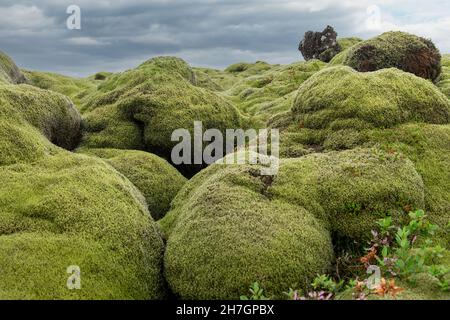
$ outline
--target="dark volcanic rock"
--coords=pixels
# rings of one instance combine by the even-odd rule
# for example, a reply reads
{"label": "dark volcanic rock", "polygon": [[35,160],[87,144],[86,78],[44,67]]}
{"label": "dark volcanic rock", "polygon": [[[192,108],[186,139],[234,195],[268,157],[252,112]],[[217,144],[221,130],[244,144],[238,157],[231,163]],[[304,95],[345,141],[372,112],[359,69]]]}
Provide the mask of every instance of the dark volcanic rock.
{"label": "dark volcanic rock", "polygon": [[338,53],[341,51],[341,48],[337,41],[337,34],[331,26],[327,26],[323,32],[317,32],[309,31],[305,33],[304,38],[299,45],[299,50],[302,54],[305,60],[316,59],[320,59],[321,61],[328,62]]}

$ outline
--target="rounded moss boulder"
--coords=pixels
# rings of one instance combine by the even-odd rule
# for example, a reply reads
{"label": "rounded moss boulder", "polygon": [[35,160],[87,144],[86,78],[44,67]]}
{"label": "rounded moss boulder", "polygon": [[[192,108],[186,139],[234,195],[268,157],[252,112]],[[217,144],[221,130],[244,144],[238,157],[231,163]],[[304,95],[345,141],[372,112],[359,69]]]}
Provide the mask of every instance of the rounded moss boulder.
{"label": "rounded moss boulder", "polygon": [[300,123],[301,127],[313,129],[330,129],[334,131],[345,129],[387,128],[399,124],[407,122],[423,122],[439,124],[448,123],[450,118],[450,100],[430,82],[394,68],[381,70],[370,73],[360,73],[348,67],[341,66],[324,69],[311,77],[300,86],[292,108],[293,115]]}
{"label": "rounded moss boulder", "polygon": [[[139,192],[130,182],[101,160],[83,155],[74,155],[62,150],[58,155],[48,156],[31,164],[19,164],[0,167],[0,255],[0,299],[159,299],[164,297],[163,281],[161,273],[163,249],[163,242]],[[68,280],[77,270],[81,272],[81,290],[69,290],[67,286]]]}
{"label": "rounded moss boulder", "polygon": [[390,214],[399,220],[406,216],[403,209],[407,206],[420,208],[424,207],[424,195],[423,184],[411,161],[398,154],[389,154],[376,149],[357,149],[346,151],[311,155],[295,159],[282,159],[276,176],[263,176],[258,166],[214,164],[198,174],[183,187],[172,203],[172,209],[159,223],[167,242],[165,257],[165,276],[173,292],[184,299],[234,299],[247,291],[247,286],[257,280],[267,291],[268,295],[277,297],[294,285],[305,287],[315,275],[328,271],[333,256],[332,241],[359,241],[363,243],[371,237],[370,231],[375,228],[377,220]]}
{"label": "rounded moss boulder", "polygon": [[365,72],[394,67],[414,74],[420,77],[434,81],[438,78],[441,72],[441,56],[438,50],[431,40],[426,39],[410,34],[403,32],[386,32],[379,36],[369,40],[361,42],[352,47],[346,57],[344,64],[350,66],[358,71]]}
{"label": "rounded moss boulder", "polygon": [[168,223],[172,225],[165,253],[165,276],[174,294],[183,299],[238,299],[240,295],[246,293],[250,284],[257,280],[267,290],[267,294],[282,298],[282,293],[295,284],[304,284],[318,273],[323,272],[330,266],[333,254],[330,235],[322,225],[311,213],[300,207],[267,197],[263,191],[267,186],[252,166],[226,166],[214,165],[201,172],[191,180],[175,199],[172,212],[162,220],[167,232]]}
{"label": "rounded moss boulder", "polygon": [[112,149],[81,149],[79,152],[104,159],[118,171],[131,181],[141,192],[144,196],[153,219],[158,220],[164,216],[170,208],[170,204],[172,200],[187,180],[180,173],[165,160],[153,154],[141,151]]}
{"label": "rounded moss boulder", "polygon": [[286,159],[281,162],[280,169],[269,191],[274,199],[283,199],[288,202],[305,208],[323,221],[334,237],[363,243],[371,237],[371,230],[376,227],[376,221],[390,214],[396,219],[400,220],[407,216],[406,208],[424,208],[424,188],[422,178],[417,172],[412,162],[400,153],[390,153],[374,148],[365,149],[357,148],[352,150],[312,154],[296,159]]}
{"label": "rounded moss boulder", "polygon": [[239,128],[241,119],[240,114],[234,106],[211,91],[193,85],[193,72],[185,62],[176,58],[162,57],[149,60],[137,68],[132,70],[110,76],[100,85],[98,91],[82,109],[86,119],[86,128],[82,147],[94,148],[142,149],[169,158],[173,147],[178,143],[171,140],[173,131],[180,128],[187,129],[192,135],[194,127],[194,121],[201,121],[204,129],[213,128],[218,129],[223,132],[228,128]]}
{"label": "rounded moss boulder", "polygon": [[58,152],[55,145],[67,149],[73,149],[77,144],[81,135],[81,117],[69,99],[62,95],[26,85],[6,85],[0,84],[0,131],[2,138],[0,145],[0,165],[10,164],[19,161],[33,161],[42,156]]}
{"label": "rounded moss boulder", "polygon": [[2,82],[6,83],[15,84],[26,83],[27,80],[20,70],[16,65],[12,59],[7,55],[4,52],[0,51],[0,83]]}

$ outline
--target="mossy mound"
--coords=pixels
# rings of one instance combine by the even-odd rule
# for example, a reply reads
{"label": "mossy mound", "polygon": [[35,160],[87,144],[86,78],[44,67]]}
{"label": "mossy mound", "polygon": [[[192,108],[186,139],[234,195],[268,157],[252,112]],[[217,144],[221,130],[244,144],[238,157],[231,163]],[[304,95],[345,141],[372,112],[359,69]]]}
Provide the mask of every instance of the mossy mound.
{"label": "mossy mound", "polygon": [[262,179],[254,175],[254,168],[247,166],[213,166],[203,171],[191,180],[176,199],[173,206],[174,210],[169,217],[164,218],[172,219],[177,215],[176,222],[168,240],[165,256],[165,276],[173,292],[182,299],[236,299],[255,281],[260,281],[269,294],[281,297],[284,290],[296,283],[304,284],[318,273],[329,267],[332,257],[331,239],[325,228],[307,211],[299,207],[266,197],[261,191],[266,188]]}
{"label": "mossy mound", "polygon": [[[1,286],[0,299],[158,299],[164,296],[161,272],[163,245],[141,195],[131,183],[101,160],[81,155],[74,155],[62,150],[58,155],[48,156],[32,164],[19,164],[0,167],[0,251]],[[68,290],[66,283],[70,275],[65,271],[72,264],[81,268],[81,290]]]}
{"label": "mossy mound", "polygon": [[2,138],[0,145],[0,165],[10,164],[20,161],[32,161],[46,154],[56,152],[56,148],[52,143],[66,149],[71,149],[75,147],[80,139],[81,129],[81,117],[69,99],[59,94],[25,85],[0,85],[0,130]]}
{"label": "mossy mound", "polygon": [[4,52],[0,51],[0,83],[4,83],[17,84],[26,83],[27,80],[20,70],[16,65],[12,59],[7,55]]}
{"label": "mossy mound", "polygon": [[139,149],[150,151],[169,159],[172,148],[178,143],[171,141],[172,131],[183,127],[193,133],[194,121],[202,121],[203,129],[214,128],[224,131],[228,128],[240,128],[240,114],[231,104],[211,91],[195,86],[195,75],[185,62],[177,58],[163,57],[149,60],[137,68],[118,74],[112,75],[99,85],[98,91],[84,107],[86,122],[86,129],[82,146],[92,148]]}
{"label": "mossy mound", "polygon": [[358,147],[380,147],[387,152],[400,153],[412,160],[417,171],[423,179],[425,195],[425,206],[418,209],[425,209],[431,220],[441,226],[440,241],[450,246],[450,237],[444,226],[449,222],[450,202],[450,194],[447,187],[450,182],[450,176],[446,175],[446,168],[450,162],[450,138],[448,121],[449,100],[437,88],[427,81],[395,69],[382,70],[371,73],[358,73],[346,67],[336,67],[324,70],[312,77],[301,86],[292,113],[286,113],[273,118],[271,124],[282,129],[280,154],[284,157],[297,157],[316,152],[326,152],[332,150],[352,149]]}
{"label": "mossy mound", "polygon": [[187,180],[180,173],[165,160],[155,155],[142,151],[110,149],[82,149],[78,152],[99,157],[105,160],[128,179],[141,191],[144,196],[153,219],[158,220],[164,216],[169,209],[172,200]]}
{"label": "mossy mound", "polygon": [[293,115],[304,128],[317,129],[323,129],[327,128],[335,131],[343,129],[360,129],[377,127],[386,128],[406,122],[425,122],[439,124],[448,123],[450,118],[450,101],[431,83],[413,75],[394,68],[381,70],[370,73],[360,73],[348,67],[334,67],[325,69],[313,76],[301,85],[292,108]]}
{"label": "mossy mound", "polygon": [[294,285],[305,287],[312,278],[330,265],[332,254],[331,237],[361,241],[370,237],[370,230],[375,227],[376,220],[390,212],[399,220],[404,216],[403,207],[407,205],[423,207],[423,185],[420,177],[409,160],[399,155],[391,155],[376,149],[362,149],[326,154],[316,154],[295,159],[282,159],[277,176],[261,176],[258,167],[246,165],[213,165],[201,172],[186,184],[172,203],[172,210],[159,223],[168,241],[165,257],[165,276],[174,293],[185,299],[235,298],[245,291],[246,284],[258,281],[267,291],[269,295],[280,296],[283,291]]}
{"label": "mossy mound", "polygon": [[326,64],[318,60],[311,60],[307,62],[299,62],[284,66],[274,67],[261,74],[247,77],[237,83],[231,88],[225,92],[226,96],[232,100],[243,113],[249,114],[257,117],[264,121],[268,118],[273,115],[290,109],[298,87],[311,76],[326,66]]}
{"label": "mossy mound", "polygon": [[441,55],[431,40],[426,39],[410,34],[403,32],[386,32],[381,35],[369,40],[359,43],[352,47],[343,64],[350,66],[356,70],[363,72],[374,71],[381,69],[394,67],[414,74],[420,77],[434,81],[438,78],[441,72]]}
{"label": "mossy mound", "polygon": [[34,71],[28,71],[24,70],[23,72],[31,85],[44,89],[60,93],[69,97],[79,109],[83,104],[89,95],[91,93],[96,90],[96,85],[93,78],[75,78],[54,73]]}
{"label": "mossy mound", "polygon": [[[25,85],[0,85],[0,132],[2,139],[0,146],[0,257],[0,299],[154,299],[163,298],[165,294],[161,272],[162,266],[163,242],[147,209],[144,198],[132,183],[102,160],[82,155],[75,155],[51,143],[53,141],[63,147],[72,146],[79,131],[80,116],[68,99],[60,94]],[[67,280],[71,274],[66,273],[67,268],[73,265],[80,266],[82,290],[68,290]]]}
{"label": "mossy mound", "polygon": [[450,163],[450,125],[412,124],[406,124],[387,130],[382,130],[378,129],[370,130],[364,133],[367,138],[363,145],[377,145],[389,152],[400,152],[404,154],[413,161],[416,169],[422,178],[425,188],[425,206],[423,207],[432,222],[437,224],[441,227],[437,237],[438,241],[450,248],[450,230],[447,226],[450,220],[450,191],[448,187],[450,184],[450,173],[447,169]]}
{"label": "mossy mound", "polygon": [[355,45],[365,40],[362,39],[357,37],[348,37],[346,38],[338,38],[338,40],[337,40],[341,48],[341,52],[346,50]]}
{"label": "mossy mound", "polygon": [[229,66],[225,69],[225,72],[232,73],[242,73],[242,75],[248,76],[258,74],[262,72],[264,72],[272,68],[273,67],[269,64],[265,62],[261,61],[258,61],[254,63],[244,63],[244,62],[233,64]]}
{"label": "mossy mound", "polygon": [[438,86],[445,95],[449,98],[450,98],[450,55],[444,55],[442,61],[442,71],[441,75],[437,84]]}

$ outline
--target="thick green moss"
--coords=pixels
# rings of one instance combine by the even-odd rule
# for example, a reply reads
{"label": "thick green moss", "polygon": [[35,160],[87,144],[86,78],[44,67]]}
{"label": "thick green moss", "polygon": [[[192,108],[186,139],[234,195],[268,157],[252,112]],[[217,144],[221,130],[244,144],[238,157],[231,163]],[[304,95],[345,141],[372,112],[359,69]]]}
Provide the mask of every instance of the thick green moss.
{"label": "thick green moss", "polygon": [[240,115],[234,106],[212,92],[194,85],[195,79],[193,72],[186,63],[179,59],[167,57],[163,57],[150,60],[135,69],[111,76],[100,85],[98,91],[84,107],[86,122],[86,130],[82,144],[84,147],[97,148],[143,149],[169,158],[173,146],[179,142],[171,142],[172,131],[183,127],[193,133],[194,121],[202,121],[204,129],[216,128],[224,132],[228,128],[240,128]]}
{"label": "thick green moss", "polygon": [[[1,284],[0,299],[155,299],[163,297],[161,266],[163,244],[146,207],[144,198],[131,183],[101,160],[81,155],[74,155],[62,150],[59,155],[48,156],[32,164],[19,164],[0,167],[0,254]],[[68,290],[66,283],[69,276],[65,269],[71,265],[78,265],[81,269],[82,290]]]}
{"label": "thick green moss", "polygon": [[439,81],[437,85],[446,96],[450,98],[450,55],[444,55],[442,61],[442,72]]}
{"label": "thick green moss", "polygon": [[295,284],[304,287],[312,277],[328,266],[331,261],[331,236],[358,241],[368,239],[377,219],[390,213],[400,220],[404,216],[403,207],[409,205],[416,207],[424,207],[424,194],[422,180],[409,160],[397,154],[389,154],[376,149],[357,149],[349,151],[316,154],[295,159],[282,159],[278,173],[275,177],[261,176],[257,167],[242,165],[226,166],[215,164],[201,172],[185,185],[172,203],[172,210],[159,223],[168,241],[165,257],[166,279],[174,292],[184,298],[235,298],[250,280],[257,281],[273,295],[280,295],[282,290]]}
{"label": "thick green moss", "polygon": [[386,128],[402,123],[413,121],[439,124],[448,122],[450,118],[450,101],[432,83],[408,73],[392,68],[370,73],[360,73],[348,67],[334,67],[322,70],[303,83],[300,87],[292,108],[293,115],[303,127],[314,129],[330,129],[334,131],[345,129],[357,129],[377,127]]}
{"label": "thick green moss", "polygon": [[25,83],[28,81],[25,77],[21,72],[12,59],[7,55],[4,52],[0,51],[0,83],[5,83],[16,84]]}
{"label": "thick green moss", "polygon": [[[449,222],[450,196],[447,186],[450,182],[450,176],[445,175],[450,161],[450,136],[448,131],[449,113],[449,100],[437,88],[427,81],[395,69],[382,70],[371,73],[358,73],[346,67],[336,67],[324,70],[312,77],[301,86],[291,114],[287,113],[272,119],[272,124],[283,129],[281,140],[281,156],[301,156],[319,151],[350,149],[360,146],[367,147],[378,146],[389,152],[399,152],[412,160],[424,183],[425,189],[425,209],[433,221],[443,227]],[[439,236],[443,243],[450,244],[448,232],[443,229]]]}
{"label": "thick green moss", "polygon": [[30,84],[39,88],[49,90],[60,93],[69,97],[79,109],[89,94],[96,90],[96,85],[94,79],[75,78],[53,73],[33,71],[23,71]]}
{"label": "thick green moss", "polygon": [[244,63],[244,62],[233,64],[229,66],[225,69],[225,72],[232,73],[242,73],[246,76],[258,74],[265,71],[269,70],[272,66],[267,63],[262,61],[258,61],[255,63]]}
{"label": "thick green moss", "polygon": [[341,52],[334,56],[332,60],[329,62],[329,66],[343,65],[352,47],[357,44],[363,41],[362,39],[355,37],[348,37],[350,38],[346,38],[338,39],[338,43],[340,44],[341,48]]}
{"label": "thick green moss", "polygon": [[439,76],[441,72],[441,55],[431,40],[426,39],[410,34],[402,32],[386,32],[381,35],[369,40],[361,42],[351,48],[343,64],[350,66],[356,70],[365,72],[394,67],[414,74],[425,79],[436,80]]}
{"label": "thick green moss", "polygon": [[367,139],[366,145],[377,145],[390,152],[401,152],[414,162],[417,171],[421,176],[423,180],[425,188],[425,206],[424,208],[432,221],[442,227],[437,237],[440,241],[450,247],[450,230],[444,227],[450,222],[450,190],[448,187],[450,184],[450,173],[448,169],[450,162],[450,125],[410,124],[406,124],[387,130],[382,130],[378,129],[370,130],[366,133]]}
{"label": "thick green moss", "polygon": [[327,231],[312,214],[302,208],[268,197],[261,192],[267,187],[262,179],[255,174],[258,170],[248,166],[227,166],[213,165],[192,179],[174,201],[172,213],[163,219],[163,225],[173,227],[168,240],[165,256],[165,277],[174,293],[184,299],[237,299],[247,288],[249,284],[258,281],[266,288],[268,294],[280,297],[285,289],[295,284],[303,284],[330,265],[332,257],[331,239]]}
{"label": "thick green moss", "polygon": [[307,62],[299,62],[284,66],[274,67],[267,71],[258,75],[247,77],[235,84],[232,88],[225,92],[226,96],[236,103],[239,109],[246,113],[257,117],[264,121],[269,117],[280,112],[286,111],[290,109],[297,90],[300,85],[315,73],[323,68],[326,64],[318,60],[311,60]]}
{"label": "thick green moss", "polygon": [[358,43],[359,43],[363,41],[363,39],[356,37],[348,37],[346,38],[340,38],[339,37],[338,42],[341,47],[342,52],[343,51],[348,49]]}
{"label": "thick green moss", "polygon": [[163,217],[169,209],[172,200],[187,180],[180,173],[165,160],[155,155],[142,151],[109,149],[81,149],[79,152],[99,157],[104,159],[118,171],[128,179],[141,191],[145,198],[150,212],[153,218],[157,220]]}
{"label": "thick green moss", "polygon": [[[0,94],[0,180],[0,299],[155,299],[164,297],[163,281],[161,276],[163,244],[155,225],[146,207],[144,198],[132,183],[102,160],[82,155],[75,155],[52,144],[50,140],[64,147],[72,146],[79,131],[80,116],[67,98],[59,94],[26,85],[0,85]],[[65,284],[69,276],[65,270],[73,264],[81,267],[82,290],[69,290]]]}
{"label": "thick green moss", "polygon": [[50,141],[59,146],[68,149],[74,148],[80,139],[81,129],[81,117],[69,99],[59,94],[25,85],[0,85],[0,131],[2,138],[0,145],[0,165],[10,164],[19,161],[32,161],[48,153],[53,153],[57,149]]}

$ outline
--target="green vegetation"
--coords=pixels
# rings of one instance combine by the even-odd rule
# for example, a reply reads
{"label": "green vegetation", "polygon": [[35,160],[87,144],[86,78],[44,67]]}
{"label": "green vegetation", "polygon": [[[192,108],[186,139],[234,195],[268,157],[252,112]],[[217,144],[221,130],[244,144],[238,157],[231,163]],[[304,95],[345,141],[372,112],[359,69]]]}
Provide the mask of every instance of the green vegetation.
{"label": "green vegetation", "polygon": [[[372,39],[346,38],[338,40],[343,50],[327,64],[317,60],[275,66],[262,61],[234,64],[223,70],[192,68],[180,58],[155,57],[135,68],[120,73],[98,72],[86,78],[73,78],[51,73],[19,70],[9,57],[0,52],[0,279],[0,299],[162,299],[168,296],[186,299],[230,299],[257,300],[285,298],[297,299],[449,299],[450,237],[450,55],[441,56],[431,41],[401,32],[389,32]],[[202,121],[204,130],[271,127],[281,129],[280,166],[276,176],[261,176],[260,165],[171,166],[166,160],[177,142],[170,139],[174,129],[185,128],[192,133],[194,121]],[[82,290],[67,290],[67,268],[73,264],[81,267]],[[367,265],[380,266],[384,278],[375,290],[367,287]],[[202,170],[188,181],[178,171],[188,176]],[[241,152],[253,154],[242,149],[226,157],[234,157]]]}
{"label": "green vegetation", "polygon": [[204,129],[215,128],[223,132],[227,128],[240,128],[241,117],[237,110],[228,102],[211,91],[195,86],[196,81],[192,69],[182,60],[169,57],[162,57],[149,60],[137,68],[118,74],[112,75],[99,85],[98,90],[82,108],[86,122],[85,132],[82,143],[82,147],[95,148],[139,149],[149,151],[169,158],[172,147],[178,143],[171,141],[172,132],[179,128],[188,129],[192,134],[195,121],[202,121]]}
{"label": "green vegetation", "polygon": [[440,124],[449,122],[450,116],[450,101],[434,85],[427,81],[396,69],[386,69],[370,73],[359,73],[348,67],[335,67],[326,69],[314,75],[299,88],[292,110],[294,117],[298,119],[303,127],[313,129],[330,129],[334,131],[345,129],[359,129],[378,127],[387,128],[406,122],[424,122]]}
{"label": "green vegetation", "polygon": [[212,165],[191,179],[179,193],[172,204],[173,210],[161,220],[161,225],[168,238],[165,256],[165,276],[173,292],[178,296],[185,299],[233,299],[246,290],[248,285],[256,279],[266,288],[268,295],[281,296],[284,288],[295,283],[300,283],[329,267],[333,255],[330,235],[322,224],[307,210],[272,197],[265,192],[269,184],[254,166],[240,165],[228,166]]}
{"label": "green vegetation", "polygon": [[[0,292],[0,299],[156,299],[164,296],[160,270],[163,251],[163,245],[140,193],[131,183],[102,161],[82,155],[75,155],[62,151],[58,155],[47,156],[32,164],[19,164],[0,167],[0,212],[0,264],[2,284]],[[65,269],[72,265],[78,265],[82,272],[82,290],[68,290],[66,283],[69,276]]]}
{"label": "green vegetation", "polygon": [[65,97],[59,94],[44,90],[38,89],[28,85],[6,85],[0,84],[0,131],[2,139],[0,143],[0,165],[7,165],[22,161],[31,162],[45,155],[57,152],[57,148],[50,141],[59,146],[68,149],[75,147],[79,140],[81,118],[71,102]]}
{"label": "green vegetation", "polygon": [[[363,267],[358,268],[356,274],[335,274],[331,275],[323,274],[316,276],[309,286],[307,291],[291,288],[285,294],[289,300],[340,300],[344,299],[369,300],[413,299],[430,300],[448,300],[450,296],[450,269],[446,260],[450,256],[450,252],[438,245],[434,246],[431,237],[438,227],[430,223],[423,211],[419,210],[410,213],[404,223],[395,225],[391,216],[381,219],[377,221],[377,228],[371,231],[372,239],[366,255],[358,259],[358,263]],[[241,299],[250,300],[268,300],[264,295],[264,290],[256,281],[250,288],[250,298],[242,295]]]}
{"label": "green vegetation", "polygon": [[5,52],[0,51],[0,83],[18,84],[28,82],[24,76],[11,58],[4,53]]}
{"label": "green vegetation", "polygon": [[[165,276],[172,290],[182,298],[196,299],[211,298],[232,298],[245,290],[246,285],[257,280],[270,296],[281,296],[284,289],[294,285],[304,286],[305,281],[328,267],[331,262],[331,236],[357,241],[366,239],[377,220],[389,212],[401,221],[405,205],[423,207],[423,187],[421,179],[408,159],[395,154],[391,155],[375,149],[356,150],[312,155],[294,159],[283,159],[276,177],[260,176],[257,167],[242,165],[227,166],[212,165],[190,180],[177,196],[172,204],[172,210],[160,222],[161,229],[168,240],[165,258]],[[195,284],[190,280],[193,275],[196,279]]]}
{"label": "green vegetation", "polygon": [[423,78],[435,81],[439,76],[441,72],[441,55],[431,40],[426,39],[410,34],[403,32],[386,32],[381,35],[369,40],[361,42],[351,47],[345,59],[344,64],[362,72],[373,71],[385,68],[395,67],[404,71],[412,73]]}
{"label": "green vegetation", "polygon": [[90,92],[96,89],[95,81],[88,79],[74,78],[53,73],[33,71],[23,71],[30,84],[39,88],[49,90],[60,93],[69,97],[79,109],[84,100]]}
{"label": "green vegetation", "polygon": [[164,216],[169,209],[170,203],[186,181],[186,179],[173,167],[165,160],[155,155],[142,151],[110,149],[80,149],[79,152],[104,159],[118,171],[128,179],[141,191],[144,196],[153,219],[158,220]]}
{"label": "green vegetation", "polygon": [[[144,197],[127,179],[101,160],[82,155],[76,155],[56,146],[71,148],[76,144],[80,130],[80,116],[69,100],[60,94],[25,85],[2,85],[0,87],[0,131],[2,138],[0,145],[0,251],[1,286],[0,299],[152,299],[163,298],[165,294],[161,272],[163,249],[163,243],[146,207]],[[66,285],[69,275],[65,270],[72,265],[80,266],[82,274],[82,290],[69,290]]]}
{"label": "green vegetation", "polygon": [[323,68],[326,64],[318,60],[311,60],[307,62],[300,62],[284,66],[276,66],[260,74],[248,77],[240,81],[224,93],[227,97],[233,101],[243,113],[255,116],[263,121],[273,115],[290,109],[298,87],[302,83],[315,73]]}
{"label": "green vegetation", "polygon": [[450,55],[444,55],[442,61],[442,72],[440,78],[440,79],[437,85],[446,96],[450,98]]}

